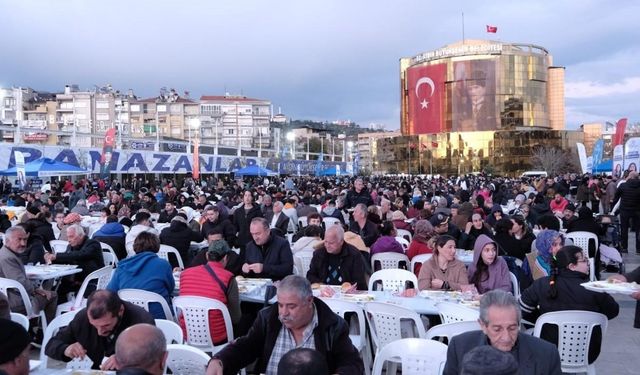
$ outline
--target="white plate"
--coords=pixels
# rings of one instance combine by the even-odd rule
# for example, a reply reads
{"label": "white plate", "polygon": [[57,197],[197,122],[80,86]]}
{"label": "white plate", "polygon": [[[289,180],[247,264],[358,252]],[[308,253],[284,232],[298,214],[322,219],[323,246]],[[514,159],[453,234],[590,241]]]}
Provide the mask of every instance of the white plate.
{"label": "white plate", "polygon": [[630,283],[609,283],[606,281],[594,281],[580,284],[586,289],[595,292],[617,294],[630,295],[636,292],[640,292],[640,287],[636,288],[630,287]]}

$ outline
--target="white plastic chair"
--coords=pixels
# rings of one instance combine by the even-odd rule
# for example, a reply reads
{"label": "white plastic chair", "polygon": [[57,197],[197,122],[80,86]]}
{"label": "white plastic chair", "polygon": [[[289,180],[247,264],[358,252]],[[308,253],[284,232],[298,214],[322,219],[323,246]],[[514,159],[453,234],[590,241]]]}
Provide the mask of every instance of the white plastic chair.
{"label": "white plastic chair", "polygon": [[181,375],[204,374],[204,371],[208,363],[211,358],[208,354],[201,350],[188,345],[176,344],[167,345],[168,356],[166,362],[166,366],[174,375]]}
{"label": "white plastic chair", "polygon": [[416,275],[409,271],[398,269],[384,269],[386,270],[375,271],[371,276],[369,281],[368,290],[373,291],[375,283],[378,281],[382,281],[383,290],[388,291],[397,292],[400,288],[404,288],[407,281],[411,281],[415,289],[418,289],[418,283]]}
{"label": "white plastic chair", "polygon": [[334,217],[323,217],[323,222],[325,226],[325,230],[326,229],[333,225],[340,224],[340,220]]}
{"label": "white plastic chair", "polygon": [[306,278],[307,273],[310,268],[310,264],[313,257],[314,251],[303,250],[294,254],[294,264],[298,270],[301,276]]}
{"label": "white plastic chair", "polygon": [[597,235],[590,232],[582,231],[574,231],[576,232],[565,233],[565,237],[572,240],[574,245],[579,247],[583,250],[584,258],[587,259],[589,258],[588,250],[590,241],[594,241],[595,246],[594,249],[598,249],[599,243]]}
{"label": "white plastic chair", "polygon": [[479,318],[479,310],[473,309],[456,303],[446,302],[441,302],[436,305],[438,309],[439,315],[443,324],[463,321],[477,321]]}
{"label": "white plastic chair", "polygon": [[432,339],[436,337],[446,337],[450,341],[452,337],[463,333],[480,329],[480,326],[477,320],[475,321],[464,321],[449,323],[440,324],[432,327],[426,332],[426,339]]}
{"label": "white plastic chair", "polygon": [[[396,305],[378,302],[369,302],[364,305],[365,315],[370,327],[371,336],[376,349],[376,356],[383,347],[391,342],[408,337],[426,338],[426,334],[424,324],[420,317],[415,311]],[[405,329],[408,327],[402,325],[402,321],[409,321],[413,323],[413,331]]]}
{"label": "white plastic chair", "polygon": [[89,238],[93,238],[94,234],[101,229],[104,225],[104,223],[93,223],[95,224],[91,224],[88,229],[88,236]]}
{"label": "white plastic chair", "polygon": [[164,229],[169,227],[170,225],[170,223],[154,223],[154,228],[160,232]]}
{"label": "white plastic chair", "polygon": [[410,243],[412,239],[412,235],[410,231],[403,229],[396,229],[396,235],[397,237],[401,237],[408,241],[408,243]]}
{"label": "white plastic chair", "polygon": [[576,231],[576,232],[565,233],[566,238],[571,240],[575,246],[582,248],[584,259],[589,259],[589,264],[590,274],[589,272],[590,281],[595,281],[595,260],[589,256],[589,243],[594,240],[594,249],[599,249],[599,243],[598,236],[590,232],[582,231]]}
{"label": "white plastic chair", "polygon": [[86,276],[74,300],[58,305],[56,313],[56,317],[66,312],[79,310],[85,307],[86,303],[86,298],[84,298],[86,290],[92,281],[96,280],[96,290],[102,290],[106,288],[111,279],[114,269],[110,266],[106,266],[93,272]]}
{"label": "white plastic chair", "polygon": [[521,294],[520,289],[519,282],[516,276],[511,272],[509,272],[511,284],[512,284],[512,291],[514,296],[517,300],[519,299]]}
{"label": "white plastic chair", "polygon": [[540,337],[543,325],[550,324],[558,326],[558,350],[560,354],[562,373],[583,373],[594,374],[596,373],[594,364],[588,365],[588,353],[593,330],[595,326],[600,326],[603,338],[605,337],[608,321],[607,317],[602,314],[593,312],[577,310],[571,310],[567,311],[559,311],[542,314],[537,320],[534,329],[534,336]]}
{"label": "white plastic chair", "polygon": [[49,242],[52,249],[55,253],[62,253],[66,252],[68,245],[68,241],[62,240],[51,240]]}
{"label": "white plastic chair", "polygon": [[11,312],[10,317],[12,321],[18,323],[25,328],[26,331],[29,331],[29,319],[24,315],[19,313]]}
{"label": "white plastic chair", "polygon": [[149,312],[149,307],[151,303],[159,303],[161,306],[167,320],[175,321],[174,316],[165,298],[154,292],[138,289],[122,289],[117,292],[121,299],[143,308]]}
{"label": "white plastic chair", "polygon": [[411,259],[411,263],[410,267],[411,271],[415,274],[417,264],[422,264],[430,259],[434,255],[432,254],[420,254],[415,256]]}
{"label": "white plastic chair", "polygon": [[410,264],[409,258],[405,254],[401,254],[393,252],[384,252],[382,253],[378,253],[371,256],[371,266],[375,271],[375,265],[378,261],[380,265],[380,270],[391,269],[400,269],[402,261],[408,268]]}
{"label": "white plastic chair", "polygon": [[116,255],[107,251],[103,251],[103,253],[102,253],[105,266],[109,266],[113,268],[116,268],[118,260]]}
{"label": "white plastic chair", "polygon": [[168,320],[164,319],[155,319],[155,324],[163,333],[165,337],[167,345],[176,344],[183,344],[184,340],[183,332],[181,328],[178,324],[173,321]]}
{"label": "white plastic chair", "polygon": [[71,311],[62,315],[58,316],[50,322],[44,332],[42,344],[40,352],[40,362],[41,360],[40,368],[47,368],[48,358],[45,353],[45,349],[48,342],[61,328],[69,325],[74,318],[78,311]]}
{"label": "white plastic chair", "polygon": [[308,218],[305,216],[303,216],[298,218],[298,228],[301,229],[307,227],[308,223]]}
{"label": "white plastic chair", "polygon": [[7,296],[9,296],[9,290],[13,289],[17,290],[20,295],[22,299],[23,304],[25,308],[26,316],[29,319],[36,318],[40,317],[43,330],[46,330],[47,324],[46,317],[44,311],[40,311],[40,314],[35,314],[31,301],[30,297],[22,284],[16,280],[4,278],[0,278],[0,291]]}
{"label": "white plastic chair", "polygon": [[395,239],[402,247],[405,253],[406,253],[410,244],[410,240],[409,242],[406,238],[400,236],[396,236]]}
{"label": "white plastic chair", "polygon": [[215,346],[210,334],[209,319],[209,311],[214,310],[219,310],[222,314],[225,326],[228,342],[233,341],[233,335],[231,319],[227,307],[221,302],[211,298],[191,296],[181,296],[173,298],[173,304],[176,311],[176,317],[183,316],[186,328],[187,336],[185,340],[187,344],[200,349],[208,353],[214,354],[223,348],[226,344]]}
{"label": "white plastic chair", "polygon": [[158,257],[159,257],[168,261],[169,261],[169,253],[173,253],[176,257],[180,268],[185,269],[183,261],[177,249],[169,245],[163,244],[161,244],[158,253],[157,252]]}
{"label": "white plastic chair", "polygon": [[375,375],[381,375],[382,373],[384,362],[389,360],[396,361],[400,359],[402,375],[440,375],[443,371],[447,355],[447,346],[437,341],[414,338],[408,338],[395,341],[383,347],[376,357],[372,374]]}
{"label": "white plastic chair", "polygon": [[[101,247],[103,251],[103,256],[105,261],[105,265],[112,265],[114,269],[115,268],[117,267],[118,262],[118,258],[113,249],[110,245],[102,242],[100,242]],[[104,256],[104,253],[108,253],[112,255],[113,256]],[[108,259],[111,263],[106,263]]]}
{"label": "white plastic chair", "polygon": [[365,374],[370,374],[371,367],[372,363],[371,350],[369,346],[366,332],[366,320],[363,307],[353,302],[344,301],[337,299],[323,298],[322,300],[328,305],[331,310],[341,317],[345,318],[345,313],[355,313],[358,321],[358,330],[355,334],[350,333],[349,336],[353,344],[362,355],[365,367]]}

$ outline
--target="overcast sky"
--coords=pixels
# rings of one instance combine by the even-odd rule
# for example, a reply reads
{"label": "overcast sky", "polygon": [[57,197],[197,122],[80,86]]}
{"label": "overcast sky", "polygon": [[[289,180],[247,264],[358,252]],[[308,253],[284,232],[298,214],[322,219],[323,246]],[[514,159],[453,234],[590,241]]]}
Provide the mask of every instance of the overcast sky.
{"label": "overcast sky", "polygon": [[[640,89],[640,30],[636,21],[640,13],[640,1],[619,1],[567,0],[541,1],[331,0],[252,1],[232,0],[163,1],[117,0],[100,1],[82,0],[0,0],[0,86],[28,86],[38,90],[61,91],[65,84],[76,83],[85,88],[109,83],[122,91],[132,88],[138,96],[156,96],[162,86],[190,92],[192,96],[242,93],[247,96],[270,100],[288,116],[297,119],[331,120],[347,118],[365,126],[377,122],[389,129],[399,128],[399,58],[438,48],[462,39],[461,14],[464,10],[465,38],[489,38],[507,42],[533,43],[547,48],[553,56],[555,65],[566,67],[566,128],[573,129],[585,122],[613,121],[626,116],[632,123],[640,121],[640,108],[637,97]],[[486,25],[498,26],[498,34],[486,34]]]}

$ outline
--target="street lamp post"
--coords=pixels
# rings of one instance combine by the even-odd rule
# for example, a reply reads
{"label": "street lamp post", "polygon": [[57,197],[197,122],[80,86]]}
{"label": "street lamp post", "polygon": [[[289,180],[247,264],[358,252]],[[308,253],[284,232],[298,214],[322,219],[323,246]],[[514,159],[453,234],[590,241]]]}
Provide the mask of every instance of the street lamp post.
{"label": "street lamp post", "polygon": [[[345,162],[349,163],[351,161],[352,157],[352,149],[354,145],[354,142],[352,141],[348,141],[347,143],[346,141],[345,157]],[[353,166],[351,166],[352,173],[355,173],[355,171],[353,171]]]}
{"label": "street lamp post", "polygon": [[[192,135],[191,137],[192,128],[195,128],[196,131],[199,132],[199,131],[201,124],[200,120],[197,118],[193,118],[188,120],[188,132],[189,152],[191,155],[192,151]],[[196,132],[196,139],[197,137],[198,132],[197,134]]]}
{"label": "street lamp post", "polygon": [[159,130],[160,132],[159,123],[158,104],[158,102],[156,102],[155,115],[155,125],[156,139],[155,150],[156,152],[160,151],[160,141]]}
{"label": "street lamp post", "polygon": [[292,159],[295,159],[295,139],[296,137],[294,132],[292,131],[291,131],[286,134],[286,136],[287,140],[291,142],[291,155]]}

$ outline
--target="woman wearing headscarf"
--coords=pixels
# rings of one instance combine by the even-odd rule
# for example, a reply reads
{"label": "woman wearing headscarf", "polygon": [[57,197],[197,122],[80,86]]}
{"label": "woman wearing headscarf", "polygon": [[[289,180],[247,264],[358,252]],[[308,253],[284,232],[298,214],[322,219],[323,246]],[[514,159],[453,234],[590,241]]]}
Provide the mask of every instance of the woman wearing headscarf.
{"label": "woman wearing headscarf", "polygon": [[506,262],[503,258],[498,256],[497,245],[491,238],[486,235],[482,234],[475,240],[473,263],[469,266],[468,273],[469,283],[474,285],[479,293],[482,294],[495,289],[500,289],[508,292],[512,292],[509,270]]}
{"label": "woman wearing headscarf", "polygon": [[502,208],[501,206],[496,204],[492,208],[489,215],[487,216],[486,220],[487,224],[494,228],[497,222],[503,218],[503,213]]}
{"label": "woman wearing headscarf", "polygon": [[535,241],[536,250],[526,255],[526,258],[523,264],[523,269],[528,276],[534,280],[551,275],[551,263],[555,255],[564,244],[564,238],[561,233],[554,230],[547,229],[540,232]]}
{"label": "woman wearing headscarf", "polygon": [[491,238],[493,237],[493,233],[490,227],[485,223],[480,214],[473,213],[471,221],[466,224],[465,230],[461,232],[461,236],[459,242],[460,248],[467,249],[473,249],[475,243],[477,239],[481,235],[485,235]]}
{"label": "woman wearing headscarf", "polygon": [[[576,246],[564,246],[557,253],[552,263],[551,275],[536,280],[530,287],[523,291],[520,302],[524,318],[531,322],[535,322],[539,315],[549,312],[569,310],[580,310],[597,312],[606,315],[609,320],[615,318],[619,312],[619,307],[617,303],[609,294],[590,291],[580,285],[588,280],[589,265],[588,259],[584,257],[582,249]],[[595,326],[592,335],[588,353],[589,363],[593,363],[599,354],[602,337],[601,327]],[[558,343],[558,329],[556,325],[545,324],[542,328],[541,337],[553,343]]]}
{"label": "woman wearing headscarf", "polygon": [[[406,253],[410,261],[414,257],[421,254],[429,254],[433,253],[433,243],[432,238],[434,235],[434,229],[428,220],[419,220],[415,225],[413,238]],[[416,275],[419,275],[421,264],[417,264],[415,270]]]}

